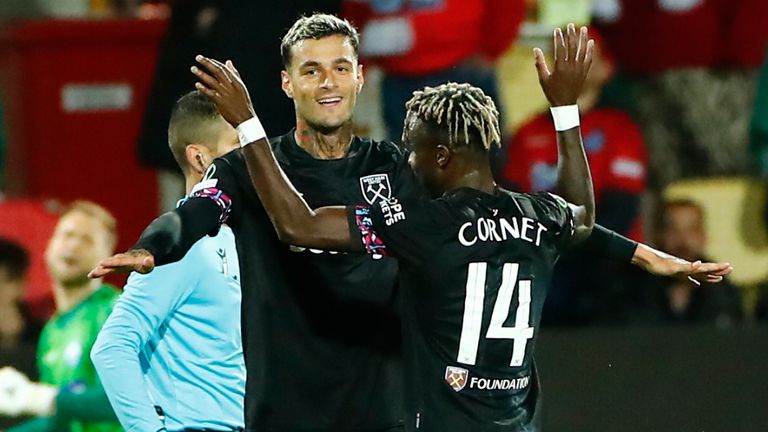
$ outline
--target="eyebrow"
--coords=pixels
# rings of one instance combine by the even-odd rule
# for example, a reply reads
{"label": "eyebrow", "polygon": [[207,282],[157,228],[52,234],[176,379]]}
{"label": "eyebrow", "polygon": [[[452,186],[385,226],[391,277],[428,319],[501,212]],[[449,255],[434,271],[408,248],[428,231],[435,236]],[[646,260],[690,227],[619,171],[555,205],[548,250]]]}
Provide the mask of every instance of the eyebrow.
{"label": "eyebrow", "polygon": [[[341,57],[334,59],[332,62],[333,65],[344,64],[342,63],[351,64],[354,63],[349,58],[345,57]],[[322,64],[320,62],[312,60],[308,60],[303,63],[298,67],[300,68],[313,67],[319,66]]]}

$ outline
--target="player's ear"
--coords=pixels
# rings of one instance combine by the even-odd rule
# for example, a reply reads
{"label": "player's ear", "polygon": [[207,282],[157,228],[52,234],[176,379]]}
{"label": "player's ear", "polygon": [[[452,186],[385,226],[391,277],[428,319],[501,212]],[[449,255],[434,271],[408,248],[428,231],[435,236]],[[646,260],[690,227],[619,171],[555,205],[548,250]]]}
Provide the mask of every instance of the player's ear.
{"label": "player's ear", "polygon": [[192,171],[201,175],[206,171],[208,165],[206,165],[212,161],[207,160],[208,156],[206,151],[204,151],[204,146],[193,144],[188,144],[185,149],[185,157],[187,165]]}
{"label": "player's ear", "polygon": [[361,91],[364,85],[365,79],[364,80],[363,66],[362,64],[358,64],[357,71],[358,84],[357,85],[357,93],[359,94]]}
{"label": "player's ear", "polygon": [[281,72],[281,86],[284,92],[289,98],[293,99],[293,90],[291,86],[291,80],[290,76],[287,71],[283,70]]}
{"label": "player's ear", "polygon": [[446,146],[441,144],[436,146],[435,151],[435,158],[437,165],[441,168],[445,168],[448,164],[451,158],[452,154],[450,148]]}

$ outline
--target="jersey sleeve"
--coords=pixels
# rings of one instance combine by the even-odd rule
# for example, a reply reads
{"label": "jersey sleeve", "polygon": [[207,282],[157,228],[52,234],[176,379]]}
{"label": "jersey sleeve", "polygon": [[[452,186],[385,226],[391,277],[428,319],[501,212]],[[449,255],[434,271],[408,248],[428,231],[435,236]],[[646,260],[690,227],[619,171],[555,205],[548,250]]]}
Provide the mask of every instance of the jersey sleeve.
{"label": "jersey sleeve", "polygon": [[434,223],[433,218],[430,214],[430,202],[415,200],[401,202],[397,197],[371,205],[358,205],[348,207],[349,224],[352,238],[361,242],[366,253],[396,257],[417,264],[422,262],[430,255],[435,242],[430,240],[434,235]]}
{"label": "jersey sleeve", "polygon": [[180,260],[198,240],[207,235],[215,235],[221,225],[226,222],[230,225],[237,222],[236,212],[239,198],[238,194],[239,190],[232,168],[228,160],[221,158],[214,161],[208,169],[202,181],[195,186],[188,197],[183,200],[178,208],[155,219],[143,232],[133,249],[146,249],[154,256],[156,265],[168,264]]}
{"label": "jersey sleeve", "polygon": [[178,263],[160,267],[145,275],[134,273],[129,278],[123,294],[118,301],[112,313],[103,327],[91,352],[91,357],[100,377],[102,384],[120,422],[126,430],[157,431],[163,427],[150,400],[139,357],[143,348],[166,320],[188,297],[196,284],[198,266],[189,265],[192,255]]}
{"label": "jersey sleeve", "polygon": [[568,203],[561,197],[555,194],[544,192],[530,194],[536,202],[536,211],[539,221],[546,226],[559,249],[569,245],[575,231],[574,215]]}

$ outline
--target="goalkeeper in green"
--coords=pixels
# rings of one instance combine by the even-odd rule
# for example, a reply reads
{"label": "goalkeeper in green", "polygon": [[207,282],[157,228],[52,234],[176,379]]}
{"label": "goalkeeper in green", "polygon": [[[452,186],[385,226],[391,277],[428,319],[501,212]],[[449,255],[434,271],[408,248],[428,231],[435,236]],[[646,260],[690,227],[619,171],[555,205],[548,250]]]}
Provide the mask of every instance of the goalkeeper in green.
{"label": "goalkeeper in green", "polygon": [[87,277],[88,271],[102,259],[112,254],[116,243],[115,220],[105,209],[91,202],[76,201],[63,212],[45,252],[45,259],[53,282],[56,312],[43,329],[38,349],[37,360],[40,376],[40,383],[32,382],[23,374],[10,367],[0,368],[0,415],[12,417],[36,417],[11,428],[6,432],[117,432],[122,431],[100,383],[89,354],[99,331],[109,315],[118,296],[117,290],[109,285]]}

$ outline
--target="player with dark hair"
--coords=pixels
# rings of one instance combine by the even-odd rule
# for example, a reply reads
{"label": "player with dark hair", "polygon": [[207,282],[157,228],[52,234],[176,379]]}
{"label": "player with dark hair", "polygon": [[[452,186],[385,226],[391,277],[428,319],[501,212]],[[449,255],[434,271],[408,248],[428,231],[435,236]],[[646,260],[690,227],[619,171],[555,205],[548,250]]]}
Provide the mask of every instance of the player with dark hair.
{"label": "player with dark hair", "polygon": [[[155,266],[178,260],[195,240],[216,229],[225,217],[235,233],[242,272],[244,343],[248,373],[246,396],[246,429],[359,431],[398,430],[402,423],[399,359],[399,319],[395,314],[396,260],[378,255],[345,254],[328,250],[281,245],[250,181],[242,151],[235,151],[215,161],[207,176],[228,199],[192,198],[175,211],[162,216],[152,223],[132,250],[104,261],[93,272],[94,277],[118,270],[148,272]],[[405,152],[392,144],[366,140],[353,136],[351,118],[356,96],[362,85],[362,67],[357,63],[352,26],[338,25],[352,34],[326,32],[319,22],[336,22],[337,18],[315,15],[298,21],[295,27],[320,27],[290,46],[291,56],[282,75],[284,92],[295,101],[297,129],[271,141],[272,149],[282,169],[312,207],[337,204],[375,203],[394,197],[415,197],[421,193],[408,166]],[[712,272],[712,267],[693,267],[651,253],[641,262],[658,271],[668,273]],[[642,250],[636,244],[606,233],[600,246],[628,260]],[[251,107],[235,123],[226,107],[219,105],[221,114],[235,125],[254,115]],[[248,93],[240,92],[238,102],[250,107]],[[242,142],[247,131],[245,126],[238,128]]]}
{"label": "player with dark hair", "polygon": [[[177,261],[203,235],[215,232],[225,218],[235,235],[241,269],[243,345],[247,368],[245,412],[246,430],[305,431],[384,431],[402,427],[399,320],[396,314],[396,285],[397,263],[394,259],[296,247],[281,244],[249,180],[242,152],[234,151],[214,161],[204,179],[212,196],[190,198],[175,211],[162,216],[152,223],[135,247],[149,250],[153,258],[133,252],[132,257],[159,265]],[[285,35],[282,46],[286,66],[282,74],[282,88],[295,104],[296,128],[272,140],[273,149],[285,171],[315,207],[340,202],[354,204],[368,197],[410,194],[405,188],[415,188],[401,149],[390,143],[377,142],[353,136],[352,113],[363,82],[362,68],[356,59],[357,31],[347,22],[331,15],[318,14],[299,19]]]}

